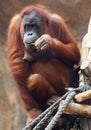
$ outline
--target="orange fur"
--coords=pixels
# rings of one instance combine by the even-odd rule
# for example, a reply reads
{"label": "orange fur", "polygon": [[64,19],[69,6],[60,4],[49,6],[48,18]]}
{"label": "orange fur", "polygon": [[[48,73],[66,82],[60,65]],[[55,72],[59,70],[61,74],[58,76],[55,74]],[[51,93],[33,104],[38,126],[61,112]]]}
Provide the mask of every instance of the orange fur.
{"label": "orange fur", "polygon": [[[36,109],[36,111],[39,110],[36,115],[35,118],[39,113],[40,115],[40,111],[47,100],[50,97],[54,95],[63,95],[65,92],[65,87],[67,87],[72,84],[73,68],[74,64],[78,65],[80,60],[80,53],[76,42],[73,37],[69,32],[62,18],[59,16],[55,14],[50,13],[46,8],[40,5],[41,6],[34,5],[36,6],[31,6],[27,7],[19,14],[13,17],[10,24],[9,28],[8,37],[8,45],[9,61],[9,65],[11,69],[11,71],[18,85],[18,87],[21,99],[25,109],[27,112],[30,119],[33,118],[32,110]],[[23,60],[24,54],[24,46],[23,41],[21,37],[21,32],[22,34],[21,27],[22,19],[25,14],[27,14],[33,10],[35,10],[37,14],[44,23],[45,26],[47,24],[45,31],[46,34],[47,32],[49,36],[50,34],[51,40],[50,49],[52,49],[52,51],[56,53],[57,57],[57,59],[48,61],[49,60],[40,60],[30,65],[29,63]]]}

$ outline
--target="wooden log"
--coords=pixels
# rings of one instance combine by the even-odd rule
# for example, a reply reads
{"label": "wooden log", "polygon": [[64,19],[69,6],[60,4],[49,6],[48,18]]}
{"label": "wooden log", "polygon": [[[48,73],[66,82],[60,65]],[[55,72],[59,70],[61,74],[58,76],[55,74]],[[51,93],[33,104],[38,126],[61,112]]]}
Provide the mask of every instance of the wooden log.
{"label": "wooden log", "polygon": [[89,99],[91,99],[91,90],[87,90],[89,91],[86,91],[76,95],[75,98],[76,101],[80,103]]}
{"label": "wooden log", "polygon": [[[86,117],[91,118],[91,106],[87,105],[80,104],[72,102],[70,103],[69,103],[68,107],[65,109],[64,114],[77,115],[75,116],[82,117]],[[62,105],[64,101],[62,100],[63,101],[59,104]]]}

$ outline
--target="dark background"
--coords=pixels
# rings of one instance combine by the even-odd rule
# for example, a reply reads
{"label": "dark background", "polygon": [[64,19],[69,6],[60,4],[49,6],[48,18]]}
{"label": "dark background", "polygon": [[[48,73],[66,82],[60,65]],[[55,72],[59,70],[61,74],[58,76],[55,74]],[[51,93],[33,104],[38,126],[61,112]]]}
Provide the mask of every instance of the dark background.
{"label": "dark background", "polygon": [[7,50],[6,48],[7,42],[7,32],[9,23],[12,16],[19,12],[23,8],[27,5],[38,3],[40,3],[47,6],[47,7],[55,13],[56,13],[62,16],[67,24],[71,32],[75,37],[78,42],[78,44],[80,44],[84,35],[86,34],[89,20],[91,13],[91,0],[0,0],[0,130],[6,130],[4,129],[11,130],[21,130],[22,127],[25,126],[26,117],[25,112],[21,105],[20,99],[18,95],[18,92],[15,86],[17,86],[16,85],[10,73],[10,71],[8,67]]}

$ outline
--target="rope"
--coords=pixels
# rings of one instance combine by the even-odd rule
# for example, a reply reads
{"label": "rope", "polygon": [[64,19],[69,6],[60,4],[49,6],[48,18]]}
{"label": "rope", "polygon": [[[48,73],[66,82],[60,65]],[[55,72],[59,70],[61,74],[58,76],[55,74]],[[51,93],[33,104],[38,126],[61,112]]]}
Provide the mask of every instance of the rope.
{"label": "rope", "polygon": [[62,103],[62,106],[60,102],[59,109],[56,114],[48,125],[45,130],[52,130],[52,128],[56,125],[60,118],[63,112],[66,108],[67,106],[75,95],[76,95],[76,92],[71,92],[66,98],[63,104]]}
{"label": "rope", "polygon": [[[43,130],[45,127],[45,130],[52,130],[52,129],[56,124],[60,118],[63,112],[69,103],[73,98],[79,91],[82,91],[85,86],[81,86],[75,89],[73,89],[69,91],[59,99],[47,109],[35,119],[22,129],[23,130]],[[57,112],[51,121],[50,121],[49,125],[48,122],[50,118],[52,114],[53,116],[53,114],[56,110]],[[65,99],[64,103],[61,105],[61,101],[63,100]],[[57,111],[57,109],[60,102],[59,110]]]}
{"label": "rope", "polygon": [[[35,119],[23,128],[22,130],[28,130],[26,129],[32,130],[33,127],[36,126],[37,123],[40,122],[40,121],[46,114],[49,118],[50,117],[49,114],[50,116],[52,111],[53,112],[52,110],[53,108],[56,109],[56,107],[59,103],[60,101],[66,98],[66,97],[70,92],[69,91],[59,99],[53,104],[42,113]],[[71,91],[73,91],[72,89]],[[48,112],[48,115],[47,114]]]}

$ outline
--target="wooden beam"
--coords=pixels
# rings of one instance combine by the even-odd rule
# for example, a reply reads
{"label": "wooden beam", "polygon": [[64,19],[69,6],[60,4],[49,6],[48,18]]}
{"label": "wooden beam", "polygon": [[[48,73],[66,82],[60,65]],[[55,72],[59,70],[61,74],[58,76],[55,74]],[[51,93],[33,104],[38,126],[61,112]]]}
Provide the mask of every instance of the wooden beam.
{"label": "wooden beam", "polygon": [[75,100],[80,103],[89,99],[91,99],[91,90],[89,90],[78,94],[75,96]]}
{"label": "wooden beam", "polygon": [[[75,116],[82,117],[86,117],[91,118],[91,106],[87,105],[80,104],[72,102],[70,103],[69,103],[68,107],[65,109],[64,114],[77,115]],[[62,100],[63,101],[59,104],[62,105],[64,101]]]}

